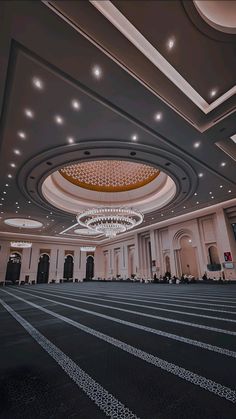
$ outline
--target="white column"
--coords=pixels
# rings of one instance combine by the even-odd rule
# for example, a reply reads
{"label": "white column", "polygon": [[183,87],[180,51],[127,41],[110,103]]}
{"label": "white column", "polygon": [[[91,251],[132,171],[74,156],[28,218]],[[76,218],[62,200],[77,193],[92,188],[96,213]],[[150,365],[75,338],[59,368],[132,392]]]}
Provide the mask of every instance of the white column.
{"label": "white column", "polygon": [[29,268],[30,282],[34,281],[37,282],[37,276],[39,257],[39,247],[33,243],[32,247],[32,251],[31,256],[29,263]]}
{"label": "white column", "polygon": [[20,278],[19,282],[24,281],[25,281],[25,277],[28,275],[30,276],[29,272],[30,270],[29,266],[31,253],[32,253],[32,248],[24,248],[22,252],[21,265]]}
{"label": "white column", "polygon": [[79,266],[80,264],[80,260],[81,254],[80,247],[76,247],[74,251],[74,267],[73,278],[76,279],[81,279],[80,276],[80,270]]}
{"label": "white column", "polygon": [[2,242],[1,244],[0,257],[0,282],[4,282],[5,283],[6,272],[7,268],[7,264],[9,259],[10,251],[9,243],[5,242]]}
{"label": "white column", "polygon": [[[64,248],[55,249],[57,248],[51,250],[50,267],[50,280],[55,278],[58,283],[61,280],[59,279],[63,279],[64,266],[65,258],[65,252]],[[51,266],[51,259],[52,261],[52,269]]]}

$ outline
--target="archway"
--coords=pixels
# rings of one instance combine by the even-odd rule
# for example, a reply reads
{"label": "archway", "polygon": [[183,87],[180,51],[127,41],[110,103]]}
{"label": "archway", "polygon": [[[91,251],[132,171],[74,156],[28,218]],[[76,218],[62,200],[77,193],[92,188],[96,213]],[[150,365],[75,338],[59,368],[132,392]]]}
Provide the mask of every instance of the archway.
{"label": "archway", "polygon": [[6,282],[11,282],[14,284],[19,281],[21,268],[21,255],[18,253],[12,253],[9,257],[9,259],[7,265],[6,276],[5,278]]}
{"label": "archway", "polygon": [[69,255],[68,254],[65,258],[64,265],[63,278],[66,278],[67,280],[73,278],[74,265],[74,261],[73,256]]}
{"label": "archway", "polygon": [[190,237],[188,236],[182,236],[179,242],[180,242],[180,258],[182,274],[193,275],[194,277],[198,277],[198,268],[196,256],[195,249],[192,245],[192,241]]}
{"label": "archway", "polygon": [[48,282],[49,270],[50,260],[49,255],[44,253],[45,254],[41,254],[39,260],[38,264],[37,279],[37,283],[46,283]]}
{"label": "archway", "polygon": [[217,264],[221,264],[220,263],[217,247],[212,245],[212,247],[211,245],[208,249],[209,261],[209,263],[213,265]]}
{"label": "archway", "polygon": [[88,255],[90,256],[87,256],[86,265],[86,280],[92,280],[92,279],[94,275],[94,257],[92,255]]}

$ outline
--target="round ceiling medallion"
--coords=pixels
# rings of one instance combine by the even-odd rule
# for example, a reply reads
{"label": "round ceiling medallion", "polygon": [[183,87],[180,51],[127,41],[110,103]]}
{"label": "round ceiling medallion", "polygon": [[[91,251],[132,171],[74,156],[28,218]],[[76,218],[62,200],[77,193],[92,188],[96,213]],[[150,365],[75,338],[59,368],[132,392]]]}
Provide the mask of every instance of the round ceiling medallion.
{"label": "round ceiling medallion", "polygon": [[30,229],[34,229],[42,227],[43,224],[41,222],[34,220],[25,219],[21,218],[11,218],[13,219],[8,219],[4,220],[4,223],[10,226],[20,228]]}
{"label": "round ceiling medallion", "polygon": [[158,176],[160,172],[159,170],[146,164],[133,162],[122,160],[98,160],[96,161],[92,161],[79,163],[67,166],[63,168],[59,171],[64,178],[75,185],[86,189],[104,192],[121,192],[136,189],[148,184]]}

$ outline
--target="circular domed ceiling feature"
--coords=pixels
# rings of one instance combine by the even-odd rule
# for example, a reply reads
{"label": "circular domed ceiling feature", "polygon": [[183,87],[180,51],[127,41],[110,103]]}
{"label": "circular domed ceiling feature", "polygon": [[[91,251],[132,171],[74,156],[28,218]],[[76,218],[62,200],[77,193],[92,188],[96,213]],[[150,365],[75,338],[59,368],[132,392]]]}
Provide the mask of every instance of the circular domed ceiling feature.
{"label": "circular domed ceiling feature", "polygon": [[194,0],[194,4],[198,12],[205,21],[207,23],[215,29],[229,34],[236,34],[236,2],[231,0],[223,0],[225,1],[219,0],[215,1],[211,0],[210,1],[206,0],[205,1],[199,0]]}
{"label": "circular domed ceiling feature", "polygon": [[160,171],[157,169],[146,164],[133,162],[122,160],[98,160],[96,161],[92,161],[79,163],[67,166],[63,168],[59,171],[64,178],[75,185],[90,190],[104,192],[122,192],[140,188],[154,180],[159,175]]}
{"label": "circular domed ceiling feature", "polygon": [[42,227],[43,224],[41,222],[34,220],[25,219],[21,218],[11,218],[13,219],[8,219],[4,220],[4,223],[10,226],[20,228],[30,229],[34,229]]}

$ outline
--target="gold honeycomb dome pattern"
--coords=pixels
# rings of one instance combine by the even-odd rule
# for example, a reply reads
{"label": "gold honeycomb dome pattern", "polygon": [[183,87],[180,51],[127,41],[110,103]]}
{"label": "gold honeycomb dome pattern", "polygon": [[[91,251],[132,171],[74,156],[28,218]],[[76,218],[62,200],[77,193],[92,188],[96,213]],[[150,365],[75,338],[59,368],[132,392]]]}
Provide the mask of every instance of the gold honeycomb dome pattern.
{"label": "gold honeycomb dome pattern", "polygon": [[68,181],[80,187],[91,190],[105,192],[121,192],[139,188],[149,183],[159,175],[160,171],[155,168],[145,164],[120,160],[97,160],[69,165],[59,170],[60,174]]}

